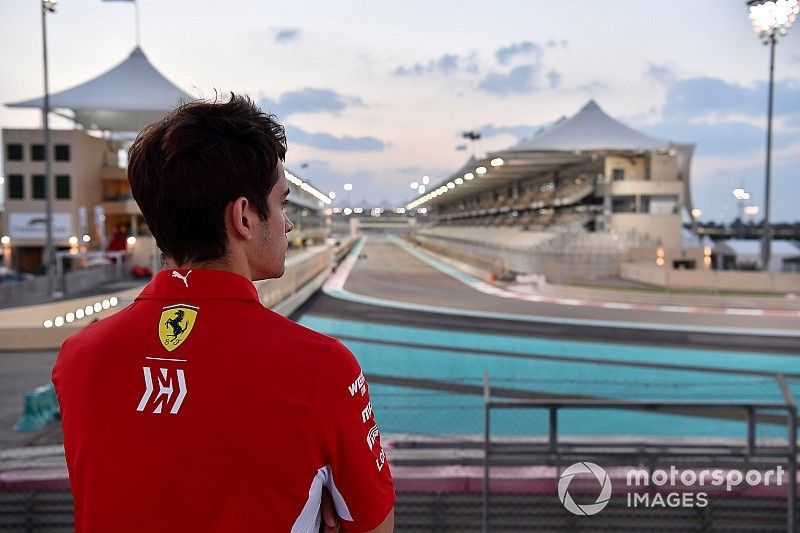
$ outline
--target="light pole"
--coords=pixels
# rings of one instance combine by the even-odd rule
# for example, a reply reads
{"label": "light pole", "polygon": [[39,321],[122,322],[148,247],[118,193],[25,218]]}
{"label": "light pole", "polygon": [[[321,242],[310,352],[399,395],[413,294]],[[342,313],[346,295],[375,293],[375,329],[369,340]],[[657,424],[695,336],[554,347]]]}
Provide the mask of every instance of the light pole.
{"label": "light pole", "polygon": [[743,236],[744,230],[743,226],[744,222],[744,202],[750,199],[750,195],[745,189],[741,187],[737,187],[732,190],[733,197],[738,201],[738,211],[739,237],[742,238]]}
{"label": "light pole", "polygon": [[749,16],[755,30],[764,43],[770,45],[770,55],[767,136],[764,209],[763,230],[761,252],[763,269],[768,270],[771,253],[771,241],[772,233],[770,223],[771,163],[772,123],[774,83],[774,65],[775,47],[778,35],[785,35],[800,11],[800,0],[748,0]]}
{"label": "light pole", "polygon": [[48,70],[46,24],[46,13],[54,13],[57,0],[42,0],[41,7],[43,50],[44,94],[42,111],[43,119],[44,141],[45,189],[46,210],[45,225],[45,247],[43,261],[45,268],[45,273],[48,278],[49,292],[55,296],[54,268],[54,250],[52,234],[53,212],[52,197],[51,146],[49,123],[49,93]]}

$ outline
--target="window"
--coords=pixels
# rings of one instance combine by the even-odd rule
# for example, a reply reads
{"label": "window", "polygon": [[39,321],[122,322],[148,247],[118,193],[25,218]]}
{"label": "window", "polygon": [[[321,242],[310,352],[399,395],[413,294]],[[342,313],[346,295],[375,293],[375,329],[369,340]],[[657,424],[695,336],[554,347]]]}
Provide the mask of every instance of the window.
{"label": "window", "polygon": [[612,213],[634,213],[636,205],[635,196],[622,196],[618,197],[614,197],[612,200]]}
{"label": "window", "polygon": [[71,181],[69,175],[55,175],[55,195],[56,199],[71,199]]}
{"label": "window", "polygon": [[10,143],[6,145],[6,157],[8,161],[21,161],[24,159],[23,152],[23,145],[16,143]]}
{"label": "window", "polygon": [[70,161],[70,145],[64,144],[56,144],[54,152],[56,162],[57,161]]}
{"label": "window", "polygon": [[619,181],[624,180],[625,173],[624,169],[619,168],[615,168],[613,169],[612,170],[612,177],[613,181]]}
{"label": "window", "polygon": [[32,175],[32,199],[45,199],[45,175]]}
{"label": "window", "polygon": [[31,147],[31,159],[34,161],[44,161],[45,157],[44,155],[45,153],[44,144],[32,144]]}
{"label": "window", "polygon": [[24,199],[24,179],[23,175],[17,174],[10,174],[8,177],[9,182],[8,189],[8,199]]}
{"label": "window", "polygon": [[672,214],[679,212],[678,207],[678,196],[651,196],[649,204],[649,212],[655,214]]}

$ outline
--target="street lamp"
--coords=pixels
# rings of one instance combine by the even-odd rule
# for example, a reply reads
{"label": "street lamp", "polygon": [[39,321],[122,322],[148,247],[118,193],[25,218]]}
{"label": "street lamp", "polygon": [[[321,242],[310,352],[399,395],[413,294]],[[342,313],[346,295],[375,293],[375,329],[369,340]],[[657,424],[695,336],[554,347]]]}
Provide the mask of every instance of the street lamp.
{"label": "street lamp", "polygon": [[744,202],[750,199],[750,195],[745,189],[741,187],[737,187],[732,190],[732,194],[734,198],[738,201],[738,213],[739,235],[740,238],[743,237],[743,226],[744,222],[743,218],[744,206]]}
{"label": "street lamp", "polygon": [[770,57],[767,136],[765,189],[763,231],[761,251],[763,269],[767,269],[771,253],[770,199],[771,179],[771,156],[774,71],[775,46],[778,35],[785,35],[800,11],[800,0],[748,0],[749,16],[756,32],[765,44],[770,44]]}
{"label": "street lamp", "polygon": [[47,52],[46,19],[47,13],[54,13],[57,0],[41,0],[41,12],[43,48],[44,97],[42,111],[43,119],[44,141],[45,187],[46,212],[45,223],[46,240],[43,261],[45,268],[45,273],[48,277],[49,291],[55,295],[54,268],[54,249],[52,235],[52,220],[53,216],[52,195],[51,148],[49,121],[49,112],[50,108],[49,99],[48,65]]}

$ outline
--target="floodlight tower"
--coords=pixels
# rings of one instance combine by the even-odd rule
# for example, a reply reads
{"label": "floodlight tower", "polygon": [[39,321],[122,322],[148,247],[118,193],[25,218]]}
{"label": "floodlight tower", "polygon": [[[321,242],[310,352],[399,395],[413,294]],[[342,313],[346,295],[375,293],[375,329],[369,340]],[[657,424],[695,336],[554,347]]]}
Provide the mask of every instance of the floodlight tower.
{"label": "floodlight tower", "polygon": [[52,235],[53,213],[52,197],[53,193],[51,163],[51,146],[49,122],[49,113],[50,109],[49,96],[48,67],[46,23],[47,13],[54,13],[56,8],[57,0],[41,0],[41,12],[43,47],[44,94],[42,110],[43,120],[44,144],[45,186],[46,213],[45,222],[46,236],[43,263],[45,267],[45,273],[48,278],[49,292],[55,296],[56,289],[54,277],[54,248]]}
{"label": "floodlight tower", "polygon": [[785,36],[800,11],[800,0],[748,0],[749,16],[755,30],[764,43],[770,45],[770,58],[769,81],[766,166],[763,231],[761,251],[762,261],[762,268],[768,269],[771,253],[770,199],[771,185],[771,159],[772,125],[774,82],[774,67],[775,47],[778,36]]}

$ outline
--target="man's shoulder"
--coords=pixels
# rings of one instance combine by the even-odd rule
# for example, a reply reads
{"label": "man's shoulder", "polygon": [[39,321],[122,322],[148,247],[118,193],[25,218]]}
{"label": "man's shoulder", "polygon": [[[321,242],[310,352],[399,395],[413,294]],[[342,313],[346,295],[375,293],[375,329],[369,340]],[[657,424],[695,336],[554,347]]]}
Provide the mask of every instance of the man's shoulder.
{"label": "man's shoulder", "polygon": [[128,320],[132,318],[132,306],[128,306],[110,315],[99,320],[96,319],[66,339],[61,347],[62,352],[67,346],[79,346],[87,344],[95,344],[105,338],[117,336],[125,334],[125,328],[129,324]]}
{"label": "man's shoulder", "polygon": [[340,344],[337,339],[324,333],[319,332],[272,311],[266,308],[264,318],[271,321],[274,327],[279,330],[284,338],[299,348],[313,347],[317,348],[334,349],[336,345]]}

